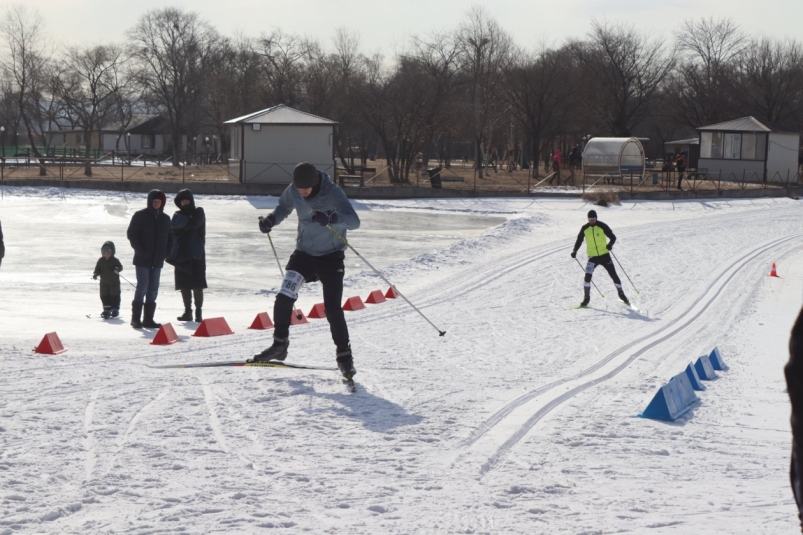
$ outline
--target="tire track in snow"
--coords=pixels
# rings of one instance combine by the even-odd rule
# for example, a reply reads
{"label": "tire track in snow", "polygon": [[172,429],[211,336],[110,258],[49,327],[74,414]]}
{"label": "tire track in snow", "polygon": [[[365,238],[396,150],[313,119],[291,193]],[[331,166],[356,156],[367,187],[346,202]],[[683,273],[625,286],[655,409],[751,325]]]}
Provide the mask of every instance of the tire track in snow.
{"label": "tire track in snow", "polygon": [[96,442],[92,425],[96,402],[99,396],[100,389],[95,388],[91,394],[89,403],[86,406],[84,418],[84,424],[85,470],[85,482],[90,480],[97,461],[96,450]]}
{"label": "tire track in snow", "polygon": [[[451,465],[471,453],[477,453],[483,460],[479,475],[485,475],[545,416],[554,409],[587,389],[609,380],[625,369],[642,354],[679,333],[692,324],[704,313],[741,269],[760,255],[802,235],[796,234],[778,239],[752,250],[729,265],[710,283],[708,287],[686,310],[663,326],[615,350],[593,365],[573,376],[555,381],[512,400],[488,419],[468,437],[457,445],[461,448],[473,448],[477,452],[459,452],[451,458]],[[564,392],[548,399],[538,399],[543,395],[561,386],[565,387]],[[500,435],[509,436],[500,445]]]}

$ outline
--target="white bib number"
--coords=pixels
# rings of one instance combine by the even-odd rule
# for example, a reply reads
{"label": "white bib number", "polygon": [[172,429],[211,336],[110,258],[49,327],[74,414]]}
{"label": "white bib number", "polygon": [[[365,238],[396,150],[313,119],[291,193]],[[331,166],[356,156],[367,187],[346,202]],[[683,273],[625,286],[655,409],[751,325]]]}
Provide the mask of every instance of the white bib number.
{"label": "white bib number", "polygon": [[284,295],[294,300],[297,299],[299,290],[304,283],[304,277],[299,273],[295,271],[289,270],[285,274],[281,289],[279,293]]}

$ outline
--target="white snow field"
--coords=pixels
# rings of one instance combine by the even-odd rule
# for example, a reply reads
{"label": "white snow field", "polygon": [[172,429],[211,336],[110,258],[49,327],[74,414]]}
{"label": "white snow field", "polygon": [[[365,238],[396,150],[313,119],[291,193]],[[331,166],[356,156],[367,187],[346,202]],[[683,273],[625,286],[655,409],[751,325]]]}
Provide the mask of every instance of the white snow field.
{"label": "white snow field", "polygon": [[[578,199],[540,199],[353,201],[364,226],[348,235],[352,245],[394,283],[445,334],[444,338],[400,298],[347,314],[356,364],[358,393],[347,393],[336,372],[263,368],[150,369],[146,365],[246,359],[271,343],[272,331],[247,330],[257,312],[271,312],[280,277],[266,238],[257,231],[256,217],[276,205],[276,198],[197,197],[208,216],[206,317],[224,316],[236,334],[210,338],[190,337],[197,324],[176,322],[183,308],[168,265],[163,272],[156,320],[172,323],[182,340],[170,346],[149,345],[154,332],[129,328],[132,288],[123,281],[123,319],[104,322],[92,272],[104,240],[114,240],[126,277],[133,282],[132,252],[124,236],[130,216],[145,205],[145,195],[67,190],[3,188],[0,213],[7,249],[0,277],[0,535],[24,533],[173,534],[178,533],[519,534],[779,534],[800,532],[788,480],[789,406],[783,375],[789,331],[803,302],[803,209],[792,199],[629,202],[596,211],[619,237],[613,250],[640,291],[638,295],[617,265],[628,293],[642,313],[621,306],[608,275],[600,268],[593,278],[606,299],[593,292],[590,309],[572,310],[582,297],[582,268],[568,256],[590,204]],[[717,345],[730,369],[708,384],[694,409],[674,424],[638,418],[660,385]],[[333,367],[334,349],[325,319],[291,327],[290,363]],[[388,286],[349,251],[344,298]],[[55,357],[31,352],[45,333],[56,331],[68,351]],[[283,262],[292,250],[296,224],[289,220],[272,234]],[[305,313],[322,298],[319,283],[304,286],[298,304]],[[781,278],[766,276],[775,261]]]}

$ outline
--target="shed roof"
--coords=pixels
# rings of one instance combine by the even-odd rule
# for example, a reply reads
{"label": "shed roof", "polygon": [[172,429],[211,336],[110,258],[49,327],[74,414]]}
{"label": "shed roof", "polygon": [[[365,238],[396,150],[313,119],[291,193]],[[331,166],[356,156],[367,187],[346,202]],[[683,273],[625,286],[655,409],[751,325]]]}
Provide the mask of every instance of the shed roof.
{"label": "shed roof", "polygon": [[758,120],[751,116],[697,128],[698,131],[722,131],[745,132],[765,132],[788,133],[799,133],[791,129],[776,124]]}
{"label": "shed roof", "polygon": [[306,125],[333,125],[338,123],[334,121],[305,112],[291,108],[283,104],[276,106],[227,121],[223,124],[255,123],[260,124],[283,124]]}
{"label": "shed roof", "polygon": [[669,141],[665,142],[665,145],[699,145],[699,138],[690,138],[688,139],[677,140]]}

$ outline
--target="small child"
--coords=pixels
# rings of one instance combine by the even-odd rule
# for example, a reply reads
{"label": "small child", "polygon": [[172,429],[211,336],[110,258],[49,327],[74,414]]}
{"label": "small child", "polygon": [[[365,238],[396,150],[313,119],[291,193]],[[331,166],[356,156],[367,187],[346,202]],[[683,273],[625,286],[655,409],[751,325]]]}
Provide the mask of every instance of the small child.
{"label": "small child", "polygon": [[100,295],[103,306],[103,311],[100,315],[105,319],[118,316],[121,297],[121,290],[119,272],[123,269],[119,260],[114,256],[115,252],[115,247],[114,243],[110,241],[106,241],[101,248],[102,257],[97,262],[93,276],[96,281],[100,276]]}

